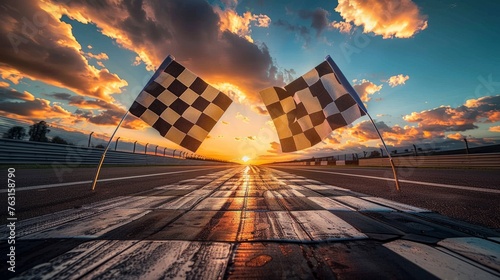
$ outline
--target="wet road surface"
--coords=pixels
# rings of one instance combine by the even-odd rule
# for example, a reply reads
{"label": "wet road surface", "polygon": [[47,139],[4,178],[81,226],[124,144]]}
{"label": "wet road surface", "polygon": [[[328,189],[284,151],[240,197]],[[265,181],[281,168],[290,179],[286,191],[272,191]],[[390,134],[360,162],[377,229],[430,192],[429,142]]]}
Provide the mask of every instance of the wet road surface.
{"label": "wet road surface", "polygon": [[[33,279],[41,276],[47,279],[153,279],[176,278],[199,279],[246,279],[250,278],[283,279],[388,278],[411,279],[453,278],[462,279],[498,279],[500,275],[500,232],[447,217],[429,210],[358,192],[286,172],[262,167],[233,167],[150,189],[142,192],[114,197],[20,221],[16,225],[16,274],[2,270],[2,279],[15,276],[19,279]],[[0,246],[1,255],[9,249],[4,238]],[[7,229],[3,225],[0,236],[7,236]]]}

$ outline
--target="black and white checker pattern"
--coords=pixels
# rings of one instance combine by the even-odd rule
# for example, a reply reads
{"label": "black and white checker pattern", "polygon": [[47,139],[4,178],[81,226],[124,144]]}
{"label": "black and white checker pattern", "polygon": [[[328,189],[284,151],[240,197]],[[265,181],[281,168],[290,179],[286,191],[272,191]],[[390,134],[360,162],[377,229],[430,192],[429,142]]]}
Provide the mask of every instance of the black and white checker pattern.
{"label": "black and white checker pattern", "polygon": [[129,111],[134,115],[140,118],[157,130],[162,136],[191,151],[195,152],[232,102],[228,96],[211,86],[174,60],[151,83],[147,85],[134,102]]}
{"label": "black and white checker pattern", "polygon": [[269,88],[259,92],[276,127],[283,152],[291,152],[311,147],[323,140],[334,130],[347,125],[365,114],[360,108],[342,84],[326,60],[304,75],[282,88],[276,87]]}

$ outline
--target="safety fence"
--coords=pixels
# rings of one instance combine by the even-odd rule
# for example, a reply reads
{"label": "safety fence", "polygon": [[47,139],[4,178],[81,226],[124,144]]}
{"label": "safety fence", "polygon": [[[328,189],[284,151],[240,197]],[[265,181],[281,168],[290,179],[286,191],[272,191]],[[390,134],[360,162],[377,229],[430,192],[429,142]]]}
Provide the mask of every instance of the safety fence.
{"label": "safety fence", "polygon": [[[482,168],[480,167],[491,168],[500,168],[500,153],[489,153],[485,154],[454,155],[415,156],[401,157],[394,157],[393,159],[395,166],[410,167],[443,167],[448,168],[463,167]],[[359,166],[390,166],[389,158],[372,158],[368,159],[359,159]]]}
{"label": "safety fence", "polygon": [[[75,167],[79,165],[97,165],[105,149],[82,147],[50,143],[4,139],[0,139],[0,164],[37,164],[60,165],[70,165]],[[108,150],[103,164],[147,165],[203,165],[216,164],[217,162],[194,159],[189,159],[178,157],[172,157],[172,155],[165,155],[159,151],[157,155]]]}
{"label": "safety fence", "polygon": [[[419,156],[393,157],[394,164],[398,167],[432,167],[455,168],[459,167],[470,168],[500,168],[500,153],[483,153],[485,154],[453,155],[441,155]],[[387,157],[371,158],[355,160],[337,160],[333,159],[325,160],[306,160],[283,163],[278,163],[281,165],[303,165],[310,166],[314,165],[318,166],[325,165],[335,165],[339,166],[348,165],[356,165],[370,167],[389,167],[390,163]]]}

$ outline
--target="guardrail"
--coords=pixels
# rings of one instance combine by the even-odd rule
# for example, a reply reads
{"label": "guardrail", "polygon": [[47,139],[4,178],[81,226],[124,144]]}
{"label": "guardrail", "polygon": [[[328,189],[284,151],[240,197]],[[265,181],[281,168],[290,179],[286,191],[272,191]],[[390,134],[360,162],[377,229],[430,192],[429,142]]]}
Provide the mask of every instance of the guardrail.
{"label": "guardrail", "polygon": [[[439,167],[452,168],[456,167],[475,168],[500,168],[500,153],[483,153],[485,154],[453,155],[440,155],[418,156],[392,157],[396,167]],[[380,167],[390,167],[390,163],[388,158],[369,158],[365,159],[353,160],[348,161],[342,160],[313,160],[307,160],[278,163],[273,164],[286,165],[304,165],[308,166],[313,165],[352,165]]]}
{"label": "guardrail", "polygon": [[[105,149],[91,148],[40,142],[0,139],[0,164],[39,164],[62,165],[69,165],[75,167],[79,165],[97,165]],[[108,150],[105,159],[104,164],[126,164],[149,165],[198,165],[213,164],[217,162],[179,158],[175,158],[163,155],[159,156],[148,154],[143,154]]]}
{"label": "guardrail", "polygon": [[[500,153],[489,153],[487,154],[452,155],[417,156],[399,157],[393,157],[394,164],[398,167],[474,167],[478,168],[482,167],[495,168],[500,168]],[[388,158],[371,158],[369,159],[359,159],[359,166],[390,166]]]}

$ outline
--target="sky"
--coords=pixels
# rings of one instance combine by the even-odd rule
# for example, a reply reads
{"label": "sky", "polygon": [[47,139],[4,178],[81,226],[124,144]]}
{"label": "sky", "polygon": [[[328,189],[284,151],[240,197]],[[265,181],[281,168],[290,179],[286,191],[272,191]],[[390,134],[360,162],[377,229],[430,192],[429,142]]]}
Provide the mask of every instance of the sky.
{"label": "sky", "polygon": [[[244,156],[254,164],[335,155],[369,152],[380,148],[381,143],[368,117],[362,117],[350,125],[336,130],[319,145],[293,153],[282,153],[275,127],[260,98],[259,91],[271,86],[284,86],[312,69],[330,55],[357,91],[391,150],[411,150],[414,145],[422,149],[462,149],[465,136],[471,147],[500,144],[500,56],[497,49],[500,44],[500,3],[485,0],[475,1],[346,0],[333,1],[193,0],[95,1],[61,0],[8,0],[1,3],[0,50],[0,111],[3,117],[28,124],[45,119],[54,129],[47,137],[59,135],[78,145],[86,145],[89,133],[94,132],[92,145],[107,141],[124,114],[166,56],[171,54],[179,62],[213,86],[229,95],[234,101],[197,151],[199,155],[240,162]],[[125,119],[116,136],[124,143],[156,146],[184,150],[160,135],[140,119],[130,116]]]}

